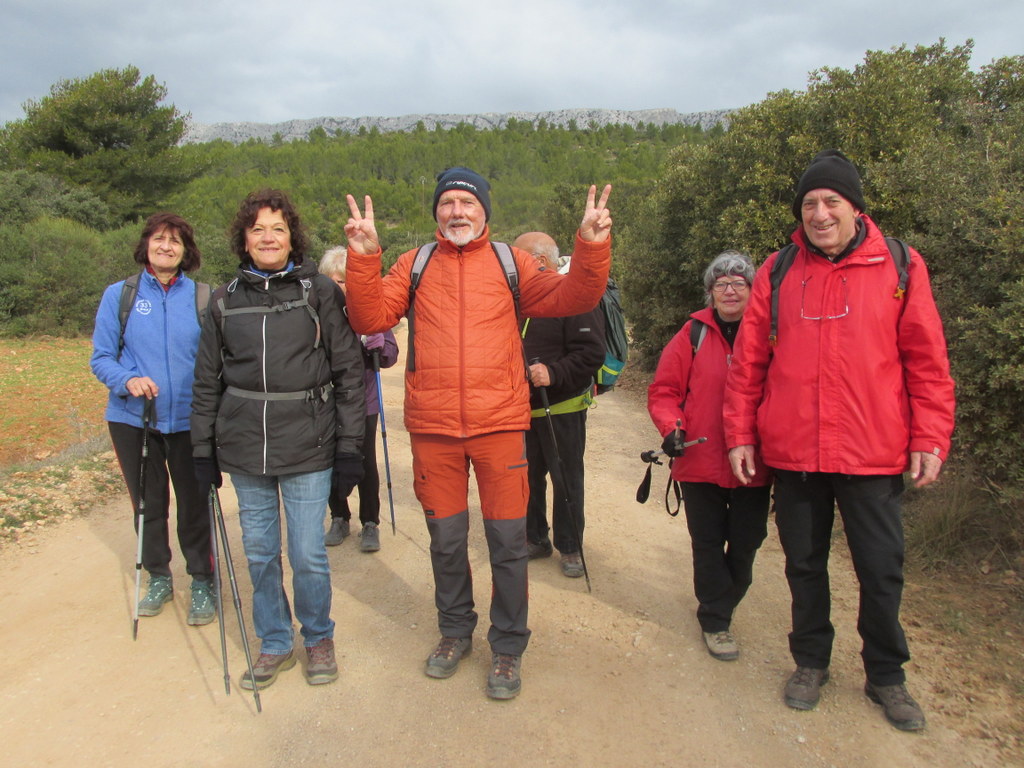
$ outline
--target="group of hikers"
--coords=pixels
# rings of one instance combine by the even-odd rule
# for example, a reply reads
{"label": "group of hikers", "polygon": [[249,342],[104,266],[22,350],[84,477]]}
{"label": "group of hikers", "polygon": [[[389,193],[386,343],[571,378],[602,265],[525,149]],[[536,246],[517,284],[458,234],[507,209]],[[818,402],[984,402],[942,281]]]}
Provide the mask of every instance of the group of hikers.
{"label": "group of hikers", "polygon": [[[471,650],[477,621],[468,549],[470,465],[475,474],[491,568],[488,697],[508,700],[521,693],[521,660],[529,640],[527,562],[559,552],[564,576],[583,577],[583,451],[594,371],[603,361],[603,324],[597,306],[607,287],[611,256],[610,186],[590,188],[568,263],[545,233],[527,233],[511,247],[490,240],[490,184],[471,168],[453,167],[439,173],[431,207],[437,224],[435,243],[403,253],[384,275],[371,198],[348,197],[347,247],[331,249],[315,265],[295,206],[279,189],[254,191],[243,202],[230,228],[231,248],[240,261],[236,276],[212,291],[186,276],[201,264],[191,225],[175,214],[155,214],[146,222],[134,254],[142,274],[107,287],[97,312],[92,370],[110,390],[106,418],[140,528],[139,565],[150,577],[136,614],[154,616],[173,595],[168,527],[170,482],[177,500],[178,541],[192,585],[188,624],[205,625],[217,617],[209,508],[226,471],[237,494],[242,540],[252,584],[252,618],[261,651],[240,684],[258,692],[295,664],[293,610],[307,653],[305,680],[314,685],[337,680],[328,549],[350,535],[347,496],[358,486],[361,550],[379,550],[380,500],[375,438],[382,403],[378,371],[399,358],[393,327],[407,319],[404,418],[412,449],[413,487],[427,525],[440,639],[423,666],[427,676],[448,679]],[[752,581],[755,553],[765,538],[772,495],[792,598],[791,653],[797,666],[782,695],[790,708],[813,709],[827,680],[833,639],[827,569],[833,519],[838,505],[860,586],[865,693],[898,729],[921,730],[926,718],[905,687],[906,641],[899,621],[903,551],[900,499],[905,471],[919,487],[935,481],[950,447],[954,400],[945,343],[924,263],[916,251],[883,235],[867,215],[859,172],[839,151],[827,150],[815,156],[795,188],[793,241],[756,270],[748,254],[730,250],[714,257],[703,278],[707,302],[665,347],[648,392],[648,408],[682,491],[692,550],[697,617],[709,655],[726,662],[740,655],[730,620]],[[282,500],[293,585],[289,600],[282,571]],[[546,518],[546,475],[551,477],[554,508],[551,527]]]}

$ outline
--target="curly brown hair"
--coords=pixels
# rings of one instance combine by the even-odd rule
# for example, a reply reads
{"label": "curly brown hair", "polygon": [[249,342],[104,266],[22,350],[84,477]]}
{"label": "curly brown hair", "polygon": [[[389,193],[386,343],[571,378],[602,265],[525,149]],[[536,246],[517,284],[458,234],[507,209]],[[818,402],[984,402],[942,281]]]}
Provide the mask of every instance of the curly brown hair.
{"label": "curly brown hair", "polygon": [[134,261],[143,266],[148,266],[148,250],[150,238],[157,232],[166,228],[175,232],[182,240],[184,247],[184,255],[181,262],[180,267],[184,272],[190,272],[199,268],[201,264],[201,254],[195,242],[193,228],[185,219],[173,213],[167,212],[152,214],[146,221],[133,254]]}
{"label": "curly brown hair", "polygon": [[297,265],[301,264],[308,247],[308,241],[302,228],[298,213],[286,193],[280,190],[265,188],[250,193],[242,203],[231,226],[229,234],[232,252],[237,256],[242,264],[250,263],[252,259],[246,249],[246,230],[254,225],[260,210],[266,208],[281,213],[290,230],[291,253],[288,257]]}

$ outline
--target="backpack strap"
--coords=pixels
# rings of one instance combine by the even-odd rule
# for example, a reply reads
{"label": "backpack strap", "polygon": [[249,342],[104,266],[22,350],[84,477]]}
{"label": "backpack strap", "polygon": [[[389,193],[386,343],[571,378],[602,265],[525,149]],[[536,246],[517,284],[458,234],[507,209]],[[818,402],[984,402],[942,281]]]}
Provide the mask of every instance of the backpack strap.
{"label": "backpack strap", "polygon": [[909,262],[910,260],[908,246],[900,239],[887,236],[885,239],[896,268],[898,276],[898,285],[893,297],[897,299],[902,299],[905,295],[906,290],[909,278]]}
{"label": "backpack strap", "polygon": [[407,370],[415,372],[415,346],[413,342],[415,333],[415,294],[422,277],[422,273],[437,247],[437,241],[423,245],[419,248],[413,262],[410,273],[409,296],[407,315],[408,330],[407,349]]}
{"label": "backpack strap", "polygon": [[202,328],[204,318],[210,299],[212,291],[210,284],[197,282],[195,284],[195,293],[196,315],[200,328]]}
{"label": "backpack strap", "polygon": [[771,308],[769,337],[768,341],[771,348],[777,346],[778,336],[779,286],[791,266],[797,251],[796,243],[789,243],[779,251],[770,273],[771,295]]}
{"label": "backpack strap", "polygon": [[[234,278],[227,286],[223,293],[218,292],[216,305],[220,315],[220,322],[222,337],[224,330],[225,316],[239,314],[267,314],[301,308],[305,308],[313,320],[316,330],[313,349],[318,349],[321,341],[321,327],[316,307],[317,302],[316,292],[310,290],[313,281],[306,279],[299,280],[302,291],[301,298],[289,300],[272,306],[248,306],[233,308],[227,308],[225,300],[226,295],[234,292],[238,283],[238,278]],[[314,296],[314,302],[309,298]]]}
{"label": "backpack strap", "polygon": [[698,319],[691,319],[691,325],[690,338],[693,355],[696,355],[706,336],[708,331],[708,325]]}
{"label": "backpack strap", "polygon": [[127,322],[136,299],[142,273],[141,271],[126,278],[123,284],[119,304],[119,339],[118,346],[117,359],[119,361],[125,345],[125,333]]}
{"label": "backpack strap", "polygon": [[502,267],[508,285],[512,294],[517,317],[520,317],[520,304],[519,273],[510,246],[506,243],[502,242],[492,241],[491,246]]}

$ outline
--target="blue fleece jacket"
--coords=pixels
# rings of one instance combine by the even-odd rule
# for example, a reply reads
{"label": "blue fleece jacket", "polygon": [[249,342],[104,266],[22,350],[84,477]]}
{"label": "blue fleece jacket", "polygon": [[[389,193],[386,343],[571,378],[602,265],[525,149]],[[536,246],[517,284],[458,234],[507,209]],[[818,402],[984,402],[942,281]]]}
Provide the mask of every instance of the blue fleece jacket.
{"label": "blue fleece jacket", "polygon": [[163,434],[189,431],[195,359],[200,332],[195,303],[195,283],[182,273],[166,292],[153,275],[143,272],[135,302],[128,317],[125,332],[125,346],[118,361],[118,351],[120,331],[119,306],[124,280],[108,286],[102,297],[96,317],[90,366],[94,374],[110,390],[105,416],[106,420],[142,427],[143,398],[133,397],[127,392],[126,383],[132,377],[149,376],[160,389],[156,401],[156,424],[151,426]]}

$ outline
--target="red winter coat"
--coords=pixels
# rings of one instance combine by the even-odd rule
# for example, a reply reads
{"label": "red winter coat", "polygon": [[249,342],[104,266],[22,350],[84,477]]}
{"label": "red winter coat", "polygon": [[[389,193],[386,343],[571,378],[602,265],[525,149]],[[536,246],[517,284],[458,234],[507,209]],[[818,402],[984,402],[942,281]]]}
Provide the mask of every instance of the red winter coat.
{"label": "red winter coat", "polygon": [[[407,345],[407,360],[415,360],[415,370],[406,369],[405,424],[409,432],[465,438],[500,431],[524,431],[530,428],[529,385],[526,381],[522,347],[512,294],[486,228],[482,236],[460,249],[437,232],[438,246],[423,272],[415,296],[414,322]],[[559,317],[592,311],[604,293],[610,265],[610,239],[600,243],[585,242],[577,236],[571,269],[567,275],[540,269],[531,254],[512,248],[519,274],[520,307],[524,316]],[[354,329],[366,334],[392,327],[408,312],[410,276],[416,249],[403,253],[385,277],[380,277],[380,254],[365,256],[349,250],[347,266],[348,312]]]}
{"label": "red winter coat", "polygon": [[[648,390],[648,410],[655,426],[663,438],[674,430],[679,418],[687,440],[707,436],[707,442],[687,448],[683,457],[673,460],[672,477],[678,481],[711,483],[726,488],[734,488],[740,485],[730,468],[722,423],[722,408],[725,381],[732,355],[730,348],[715,320],[711,307],[694,313],[663,350],[652,382]],[[695,319],[707,325],[707,332],[695,356],[692,349],[691,328]],[[751,484],[755,486],[768,485],[770,477],[766,467],[758,460],[756,464],[757,471]]]}
{"label": "red winter coat", "polygon": [[767,465],[778,469],[858,475],[902,473],[907,467],[911,450],[932,453],[946,460],[954,423],[954,391],[940,317],[933,298],[926,266],[918,253],[910,248],[909,280],[905,297],[896,299],[897,269],[881,232],[867,216],[860,217],[867,234],[859,247],[836,263],[809,251],[802,226],[791,237],[800,248],[779,289],[778,344],[773,349],[768,343],[770,319],[770,270],[777,252],[759,269],[734,349],[734,357],[727,381],[724,412],[727,446],[754,445]]}

